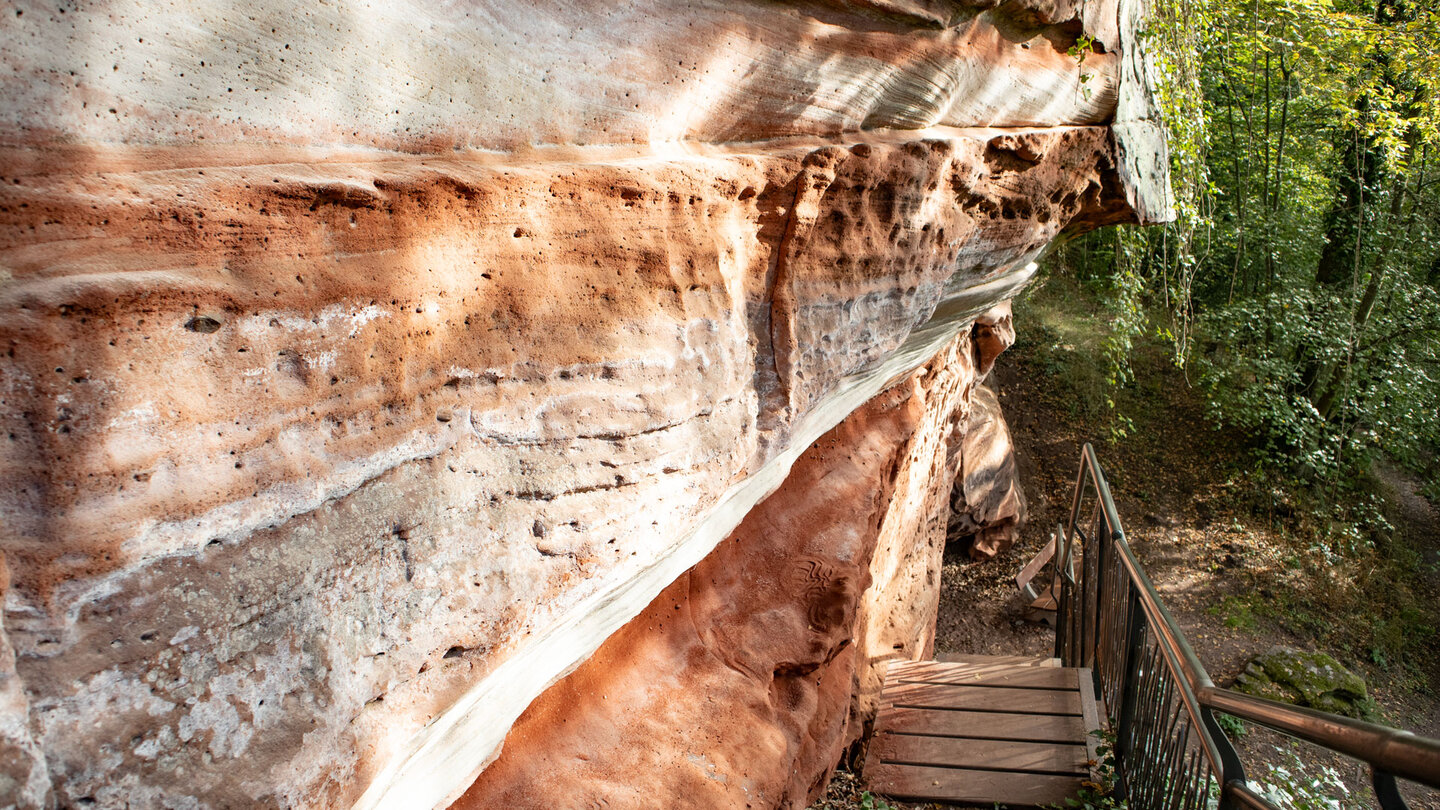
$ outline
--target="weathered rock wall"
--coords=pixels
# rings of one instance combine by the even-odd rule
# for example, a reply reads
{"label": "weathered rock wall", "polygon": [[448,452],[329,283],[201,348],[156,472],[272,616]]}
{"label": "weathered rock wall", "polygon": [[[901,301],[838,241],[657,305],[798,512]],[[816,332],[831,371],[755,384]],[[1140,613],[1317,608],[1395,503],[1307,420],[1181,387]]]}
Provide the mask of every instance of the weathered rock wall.
{"label": "weathered rock wall", "polygon": [[996,395],[989,387],[977,386],[973,393],[970,411],[961,430],[963,437],[953,448],[956,457],[954,465],[959,471],[952,490],[947,534],[950,541],[962,544],[972,558],[978,560],[990,559],[1014,545],[1027,515],[1027,508],[1017,469],[1012,440]]}
{"label": "weathered rock wall", "polygon": [[[1028,262],[1063,229],[1131,218],[1135,194],[1105,122],[1126,95],[1119,11],[1111,4],[979,7],[940,2],[644,4],[520,11],[505,3],[269,3],[19,5],[1,17],[0,121],[0,548],[0,794],[25,806],[435,806],[458,794],[495,755],[513,718],[719,545],[817,438],[927,361],[1028,277]],[[1083,28],[1104,43],[1082,68],[1065,51]],[[923,610],[893,637],[922,645]],[[893,483],[931,509],[933,485]],[[864,628],[884,626],[888,607],[868,605]],[[908,553],[882,536],[881,554]]]}
{"label": "weathered rock wall", "polygon": [[[405,726],[417,730],[542,634],[615,601],[613,590],[650,575],[664,583],[675,574],[654,570],[692,538],[741,486],[829,417],[851,376],[883,384],[873,373],[947,297],[1033,254],[1073,216],[1120,217],[1103,193],[1106,134],[1097,128],[1003,136],[1040,157],[1011,169],[999,144],[969,137],[651,165],[492,170],[416,164],[340,169],[369,180],[374,210],[335,199],[333,173],[298,194],[280,178],[209,167],[162,200],[171,217],[132,203],[134,190],[171,191],[174,171],[132,182],[109,174],[84,193],[29,180],[27,216],[130,233],[118,243],[67,245],[60,274],[52,253],[12,247],[4,258],[18,277],[7,286],[5,405],[9,590],[6,623],[31,704],[30,732],[46,754],[45,768],[74,798],[129,795],[183,767],[188,787],[226,804],[278,789],[286,802],[348,802],[370,768],[399,756]],[[185,271],[142,269],[159,256],[208,264]],[[1008,206],[1054,210],[1047,223],[1003,215]],[[127,741],[108,761],[94,757],[94,736]],[[236,206],[225,198],[248,181],[258,198]],[[240,248],[226,255],[226,222],[238,223]],[[980,309],[1004,288],[949,309]],[[247,755],[262,738],[268,757]]]}
{"label": "weathered rock wall", "polygon": [[921,368],[861,406],[807,449],[778,490],[756,506],[713,552],[669,587],[582,666],[543,694],[510,730],[502,755],[456,804],[456,808],[651,807],[805,807],[818,796],[843,751],[873,718],[881,661],[930,655],[950,487],[956,472],[947,446],[960,438],[976,373],[969,333],[954,340]]}
{"label": "weathered rock wall", "polygon": [[[994,0],[804,0],[788,3],[716,0],[512,4],[493,0],[312,3],[278,0],[244,4],[204,0],[157,7],[141,0],[99,0],[63,5],[17,2],[3,20],[7,69],[0,77],[6,101],[0,120],[12,140],[135,144],[212,142],[356,145],[430,153],[462,147],[509,151],[533,147],[682,141],[730,142],[886,128],[917,129],[929,126],[1040,126],[1107,123],[1116,107],[1121,76],[1116,5],[1065,0],[1013,0],[996,10]],[[1086,82],[1067,51],[1083,27],[1103,41],[1105,51],[1086,58]]]}

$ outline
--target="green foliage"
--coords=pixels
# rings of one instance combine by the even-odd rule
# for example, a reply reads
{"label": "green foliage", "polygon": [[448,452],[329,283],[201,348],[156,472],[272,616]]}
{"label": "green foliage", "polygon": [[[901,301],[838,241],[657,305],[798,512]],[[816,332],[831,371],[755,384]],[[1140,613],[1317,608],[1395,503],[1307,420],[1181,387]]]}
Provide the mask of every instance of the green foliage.
{"label": "green foliage", "polygon": [[867,791],[861,793],[860,798],[860,807],[864,810],[894,810],[893,806],[884,800]]}
{"label": "green foliage", "polygon": [[[1417,0],[1154,0],[1143,37],[1160,79],[1158,98],[1166,123],[1178,220],[1162,229],[1093,233],[1061,252],[1084,283],[1105,288],[1111,326],[1102,350],[1106,407],[1114,412],[1114,391],[1132,382],[1127,360],[1137,337],[1150,330],[1170,340],[1176,365],[1196,371],[1214,420],[1250,436],[1257,466],[1291,476],[1316,493],[1315,503],[1353,502],[1362,494],[1357,485],[1377,456],[1389,457],[1426,479],[1425,494],[1440,495],[1440,283],[1440,11]],[[1323,522],[1333,549],[1362,548],[1386,530],[1376,511],[1365,506],[1332,510]],[[1118,411],[1112,419],[1112,439],[1132,429]]]}
{"label": "green foliage", "polygon": [[1146,246],[1144,231],[1114,228],[1085,236],[1068,245],[1062,245],[1048,261],[1059,270],[1078,279],[1084,288],[1048,289],[1043,297],[1033,294],[1027,299],[1036,309],[1026,319],[1039,322],[1042,342],[1041,360],[1048,376],[1063,378],[1074,397],[1070,404],[1083,416],[1100,421],[1111,444],[1123,438],[1135,428],[1131,419],[1118,406],[1116,398],[1120,389],[1135,383],[1131,360],[1138,340],[1145,334],[1150,320],[1145,302],[1145,279],[1137,272]]}
{"label": "green foliage", "polygon": [[1031,288],[1017,304],[1021,316],[1031,327],[1018,335],[1018,339],[1034,345],[1030,359],[1046,377],[1064,381],[1063,396],[1071,415],[1089,420],[1106,420],[1111,412],[1113,390],[1109,382],[1112,378],[1105,349],[1110,331],[1107,314],[1095,304],[1097,296],[1084,294],[1067,277],[1050,277]]}
{"label": "green foliage", "polygon": [[1223,732],[1232,740],[1237,740],[1245,736],[1247,732],[1247,728],[1243,720],[1234,716],[1222,713],[1216,713],[1216,719],[1218,724]]}
{"label": "green foliage", "polygon": [[1168,325],[1159,330],[1175,347],[1174,361],[1184,367],[1193,341],[1193,284],[1207,249],[1214,196],[1208,152],[1210,121],[1205,96],[1202,55],[1209,46],[1212,0],[1158,0],[1150,7],[1149,20],[1141,35],[1158,77],[1157,98],[1166,126],[1176,220],[1147,238],[1153,244],[1145,265],[1161,298],[1161,308],[1168,316]]}
{"label": "green foliage", "polygon": [[1385,668],[1389,668],[1402,662],[1410,650],[1418,644],[1433,639],[1440,633],[1431,614],[1413,605],[1405,605],[1389,615],[1377,618],[1368,655],[1372,664]]}
{"label": "green foliage", "polygon": [[[1129,363],[1162,337],[1181,376],[1203,394],[1211,422],[1245,445],[1234,494],[1290,543],[1287,587],[1270,600],[1228,601],[1217,608],[1235,630],[1272,623],[1328,644],[1351,661],[1365,660],[1421,682],[1433,679],[1440,623],[1422,580],[1427,564],[1388,523],[1372,478],[1378,462],[1393,461],[1420,481],[1423,495],[1440,502],[1440,5],[1414,0],[1151,0],[1144,38],[1161,80],[1157,98],[1165,118],[1178,220],[1162,228],[1099,230],[1059,246],[1047,260],[1064,275],[1027,304],[1033,362],[1065,382],[1068,404],[1112,440],[1131,434],[1149,413]],[[1088,50],[1079,43],[1071,54],[1084,72]]]}
{"label": "green foliage", "polygon": [[1225,626],[1232,629],[1249,630],[1254,630],[1257,626],[1255,611],[1253,605],[1249,599],[1237,596],[1227,596],[1220,603],[1207,608],[1207,614],[1222,617]]}
{"label": "green foliage", "polygon": [[1096,40],[1091,35],[1082,33],[1068,50],[1068,54],[1075,59],[1080,71],[1078,78],[1081,86],[1081,91],[1085,99],[1089,100],[1092,91],[1088,84],[1093,74],[1085,72],[1084,65],[1087,58],[1093,51]]}
{"label": "green foliage", "polygon": [[[1113,290],[1109,298],[1110,329],[1104,347],[1108,385],[1110,392],[1134,381],[1130,359],[1136,339],[1144,333],[1146,320],[1142,299],[1144,283],[1138,269],[1144,241],[1137,232],[1129,229],[1115,229],[1114,272],[1110,280]],[[1110,441],[1114,442],[1128,434],[1133,428],[1133,422],[1117,411],[1113,394],[1106,398],[1106,406],[1115,413],[1110,426]]]}
{"label": "green foliage", "polygon": [[1363,806],[1360,802],[1350,799],[1349,793],[1338,773],[1330,766],[1321,766],[1317,772],[1310,771],[1294,750],[1275,748],[1284,760],[1284,764],[1267,764],[1267,775],[1254,781],[1254,786],[1261,795],[1276,806],[1298,810],[1346,810]]}
{"label": "green foliage", "polygon": [[1098,740],[1096,751],[1099,759],[1094,765],[1095,781],[1086,780],[1077,795],[1066,800],[1063,805],[1053,805],[1054,808],[1073,808],[1077,810],[1128,810],[1129,806],[1127,801],[1116,798],[1115,793],[1117,782],[1116,762],[1114,754],[1115,736],[1113,732],[1107,729],[1096,729],[1089,733]]}

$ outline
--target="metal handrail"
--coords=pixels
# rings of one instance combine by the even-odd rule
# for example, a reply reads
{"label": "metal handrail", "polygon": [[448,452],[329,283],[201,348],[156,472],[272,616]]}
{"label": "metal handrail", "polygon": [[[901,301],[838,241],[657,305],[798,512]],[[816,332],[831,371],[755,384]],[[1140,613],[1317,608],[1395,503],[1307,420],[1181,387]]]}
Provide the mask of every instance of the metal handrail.
{"label": "metal handrail", "polygon": [[[1149,806],[1203,807],[1202,787],[1218,781],[1220,809],[1280,810],[1249,786],[1242,761],[1216,721],[1215,712],[1228,714],[1362,761],[1370,766],[1377,801],[1386,810],[1407,808],[1394,783],[1397,777],[1440,788],[1440,741],[1404,731],[1216,687],[1128,544],[1107,482],[1091,444],[1083,447],[1068,525],[1058,533],[1055,566],[1062,586],[1057,608],[1056,656],[1067,666],[1090,666],[1116,735],[1115,754],[1120,786],[1137,809]],[[1091,532],[1082,527],[1082,507],[1089,492],[1096,496]],[[1085,557],[1078,580],[1074,568],[1076,538]]]}

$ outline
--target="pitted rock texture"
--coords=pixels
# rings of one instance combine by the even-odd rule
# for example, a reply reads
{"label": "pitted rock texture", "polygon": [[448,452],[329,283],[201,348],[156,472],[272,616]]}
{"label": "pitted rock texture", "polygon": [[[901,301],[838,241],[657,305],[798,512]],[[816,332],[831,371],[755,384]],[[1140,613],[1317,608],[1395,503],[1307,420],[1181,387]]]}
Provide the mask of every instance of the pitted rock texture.
{"label": "pitted rock texture", "polygon": [[976,369],[980,379],[985,379],[991,371],[998,356],[1014,344],[1016,336],[1014,327],[1011,302],[1007,300],[977,316],[973,330],[974,334],[973,344]]}
{"label": "pitted rock texture", "polygon": [[[467,0],[461,3],[391,0],[382,6],[351,0],[322,4],[284,0],[240,4],[208,0],[157,7],[137,0],[92,0],[67,7],[22,0],[0,19],[0,35],[7,44],[0,84],[2,130],[23,142],[76,138],[94,142],[191,143],[201,134],[210,142],[362,145],[437,154],[460,146],[488,149],[674,141],[737,142],[795,135],[828,136],[857,129],[1095,124],[1109,120],[1121,94],[1117,4],[1013,0],[1005,3],[716,0],[554,3],[530,8],[499,0]],[[1067,52],[1085,30],[1100,42],[1081,64]]]}
{"label": "pitted rock texture", "polygon": [[[39,806],[44,803],[49,787],[43,753],[33,738],[27,723],[29,717],[28,696],[15,668],[15,653],[3,628],[3,614],[0,614],[0,797],[12,806]],[[9,590],[9,573],[3,553],[0,553],[0,605]]]}
{"label": "pitted rock texture", "polygon": [[993,364],[994,356],[988,353],[989,326],[1000,313],[993,309],[979,315],[969,333],[934,358],[919,377],[919,389],[924,393],[925,413],[903,461],[896,470],[894,489],[870,564],[871,586],[863,595],[856,637],[860,657],[852,699],[849,732],[853,739],[873,723],[882,682],[884,662],[890,659],[924,660],[933,657],[936,619],[941,595],[941,570],[950,513],[950,490],[959,473],[960,454],[955,450],[963,441],[983,363]]}
{"label": "pitted rock texture", "polygon": [[[977,284],[1032,256],[1068,223],[1118,221],[1127,210],[1112,193],[1105,129],[1071,128],[992,138],[985,134],[674,160],[496,166],[430,159],[165,169],[96,166],[81,178],[55,167],[6,187],[3,315],[6,549],[13,578],[5,623],[30,700],[28,725],[60,797],[111,803],[164,790],[182,767],[186,789],[218,805],[260,799],[316,806],[351,802],[406,738],[605,582],[624,581],[691,529],[732,483],[761,468],[787,444],[789,427],[846,377],[870,368],[936,309],[946,285]],[[96,760],[88,729],[100,718],[99,738],[117,741],[111,760]]]}
{"label": "pitted rock texture", "polygon": [[[802,3],[575,4],[538,10],[497,3],[188,3],[165,7],[116,0],[55,6],[23,1],[0,18],[0,391],[0,550],[7,579],[0,636],[0,783],[23,806],[434,807],[458,794],[487,763],[520,710],[714,548],[818,436],[875,393],[908,374],[1028,277],[1027,265],[1061,231],[1132,219],[1144,187],[1107,124],[1139,86],[1127,71],[1126,0],[1074,4],[867,0]],[[871,605],[861,632],[899,620],[872,637],[922,647],[924,610]],[[1100,43],[1082,65],[1066,51],[1084,31]],[[932,510],[933,490],[915,483],[917,509]]]}
{"label": "pitted rock texture", "polygon": [[943,469],[974,376],[966,334],[917,372],[860,408],[806,451],[777,491],[751,511],[742,524],[702,562],[679,579],[576,671],[550,689],[526,711],[507,738],[503,754],[454,806],[460,808],[623,807],[627,808],[806,807],[823,789],[830,771],[870,718],[856,712],[852,695],[874,702],[883,660],[925,656],[931,649],[947,490]]}

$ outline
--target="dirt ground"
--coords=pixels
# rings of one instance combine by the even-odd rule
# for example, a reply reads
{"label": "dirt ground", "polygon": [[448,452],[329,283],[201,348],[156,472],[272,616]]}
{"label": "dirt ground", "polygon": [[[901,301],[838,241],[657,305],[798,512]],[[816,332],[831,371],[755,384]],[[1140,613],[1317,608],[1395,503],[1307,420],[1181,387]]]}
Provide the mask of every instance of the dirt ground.
{"label": "dirt ground", "polygon": [[[1049,629],[1023,621],[1013,576],[1067,513],[1083,441],[1095,441],[1130,542],[1216,683],[1228,685],[1252,656],[1278,644],[1326,651],[1364,677],[1389,724],[1440,738],[1440,662],[1402,668],[1347,647],[1348,634],[1319,629],[1356,620],[1354,612],[1324,610],[1330,602],[1304,590],[1332,586],[1296,572],[1294,540],[1286,531],[1284,496],[1273,496],[1268,507],[1233,472],[1245,464],[1240,438],[1214,429],[1205,419],[1199,393],[1161,359],[1137,359],[1136,405],[1124,409],[1136,423],[1128,436],[1110,445],[1101,441],[1104,429],[1076,409],[1065,387],[1055,384],[1052,367],[1041,361],[1044,347],[1027,341],[1023,323],[1019,344],[1001,358],[991,379],[1015,438],[1018,466],[1029,504],[1029,519],[1018,546],[987,563],[971,563],[955,549],[946,554],[936,651],[1043,655],[1051,650],[1055,638]],[[1414,584],[1419,603],[1440,614],[1440,514],[1403,472],[1384,467],[1376,473],[1387,489],[1387,515],[1407,544],[1425,557],[1431,571]],[[1365,766],[1252,728],[1235,742],[1256,781],[1269,774],[1267,763],[1284,763],[1292,749],[1312,774],[1322,766],[1333,767],[1350,790],[1341,807],[1373,807]],[[816,810],[860,809],[863,783],[843,770]],[[1401,783],[1411,807],[1440,810],[1440,793]],[[933,806],[891,802],[899,810],[926,810]]]}

